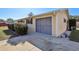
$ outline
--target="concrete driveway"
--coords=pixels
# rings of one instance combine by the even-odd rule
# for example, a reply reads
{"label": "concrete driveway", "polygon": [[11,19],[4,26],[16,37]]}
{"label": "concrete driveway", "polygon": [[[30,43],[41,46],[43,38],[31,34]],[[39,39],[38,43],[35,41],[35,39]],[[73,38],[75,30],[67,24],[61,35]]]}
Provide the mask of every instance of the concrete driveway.
{"label": "concrete driveway", "polygon": [[8,40],[8,43],[16,45],[17,44],[21,42],[23,43],[27,41],[29,42],[38,48],[44,51],[79,51],[79,43],[71,41],[67,38],[56,38],[49,35],[47,35],[39,33],[33,33],[23,36],[16,37]]}
{"label": "concrete driveway", "polygon": [[40,49],[36,47],[32,44],[26,41],[24,44],[20,43],[15,46],[16,45],[11,45],[5,42],[7,41],[5,40],[1,41],[0,42],[0,51],[42,51]]}

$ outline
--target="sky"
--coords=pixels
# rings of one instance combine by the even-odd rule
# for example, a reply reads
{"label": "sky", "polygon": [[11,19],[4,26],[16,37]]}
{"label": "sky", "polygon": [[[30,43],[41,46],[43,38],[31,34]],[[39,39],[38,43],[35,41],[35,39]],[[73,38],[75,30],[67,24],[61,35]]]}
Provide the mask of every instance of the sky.
{"label": "sky", "polygon": [[[15,20],[22,18],[27,17],[30,12],[31,12],[35,15],[36,15],[43,13],[48,12],[59,9],[57,8],[0,8],[0,19],[2,19],[6,20],[8,18],[13,18]],[[79,15],[79,8],[69,8],[69,14],[72,15]]]}

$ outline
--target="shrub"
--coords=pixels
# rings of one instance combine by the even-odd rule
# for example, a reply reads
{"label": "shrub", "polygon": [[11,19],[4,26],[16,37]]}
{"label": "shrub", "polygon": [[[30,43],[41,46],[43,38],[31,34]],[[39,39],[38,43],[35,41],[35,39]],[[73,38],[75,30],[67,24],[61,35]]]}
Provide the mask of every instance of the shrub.
{"label": "shrub", "polygon": [[14,26],[14,24],[8,24],[8,28],[13,31],[15,31]]}
{"label": "shrub", "polygon": [[27,34],[28,26],[23,24],[15,24],[14,27],[16,33],[20,35],[24,35]]}
{"label": "shrub", "polygon": [[70,35],[70,40],[74,41],[79,42],[79,30],[73,30]]}

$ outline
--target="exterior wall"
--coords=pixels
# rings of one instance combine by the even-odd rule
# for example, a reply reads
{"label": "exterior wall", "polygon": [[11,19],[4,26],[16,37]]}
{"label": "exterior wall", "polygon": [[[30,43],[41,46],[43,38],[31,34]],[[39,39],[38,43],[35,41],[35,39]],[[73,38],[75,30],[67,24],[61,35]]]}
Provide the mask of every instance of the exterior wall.
{"label": "exterior wall", "polygon": [[[64,11],[60,11],[56,13],[56,36],[58,36],[65,32],[67,29],[67,27],[68,15],[66,10],[62,10]],[[64,22],[64,18],[66,21],[67,22]]]}
{"label": "exterior wall", "polygon": [[55,26],[54,24],[55,22],[53,20],[54,20],[53,16],[53,12],[52,14],[41,15],[36,17],[33,17],[33,30],[35,33],[36,29],[36,19],[40,18],[51,17],[52,17],[52,33],[53,37],[55,34],[55,28],[54,30]]}
{"label": "exterior wall", "polygon": [[34,24],[27,24],[28,26],[28,33],[30,33],[34,32],[33,28],[34,30],[33,25]]}
{"label": "exterior wall", "polygon": [[79,30],[79,21],[76,21],[76,30]]}
{"label": "exterior wall", "polygon": [[76,21],[76,28],[79,28],[79,21]]}
{"label": "exterior wall", "polygon": [[[49,14],[45,14],[33,17],[33,25],[32,23],[33,27],[33,32],[37,31],[36,30],[36,19],[38,18],[51,17],[52,17],[52,36],[58,36],[65,32],[67,30],[67,26],[68,16],[68,11],[66,10],[60,10]],[[66,21],[67,22],[64,22],[64,18]]]}
{"label": "exterior wall", "polygon": [[53,19],[52,23],[53,27],[52,30],[53,28],[53,35],[56,36],[56,15],[54,13],[52,17]]}

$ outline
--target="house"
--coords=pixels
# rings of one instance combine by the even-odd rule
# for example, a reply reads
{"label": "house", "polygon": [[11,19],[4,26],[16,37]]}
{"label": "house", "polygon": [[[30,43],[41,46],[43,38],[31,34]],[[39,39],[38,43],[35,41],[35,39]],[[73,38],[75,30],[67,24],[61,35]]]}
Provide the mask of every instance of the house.
{"label": "house", "polygon": [[0,19],[0,27],[3,26],[7,26],[8,24],[7,25],[6,21]]}
{"label": "house", "polygon": [[[28,32],[31,32],[29,33],[33,32],[37,32],[50,35],[54,36],[58,36],[65,32],[67,30],[68,26],[68,20],[69,18],[68,9],[59,9],[61,10],[57,10],[45,13],[37,15],[32,16],[31,18],[30,17],[19,19],[21,20],[27,23],[28,25]],[[29,18],[31,20],[30,23],[31,24],[28,24],[29,22],[26,21],[29,20]],[[18,19],[18,21],[19,21],[19,20]],[[25,20],[25,21],[24,21],[24,20]]]}
{"label": "house", "polygon": [[58,36],[65,32],[67,29],[67,25],[68,27],[67,22],[69,17],[67,16],[69,16],[68,11],[67,9],[62,9],[60,10],[53,11],[51,12],[45,13],[38,15],[32,16],[32,22],[31,26],[33,27],[32,30],[33,32],[37,32],[50,35],[54,36]]}
{"label": "house", "polygon": [[15,24],[16,23],[20,23],[27,24],[27,18],[23,18],[16,20]]}
{"label": "house", "polygon": [[76,21],[76,30],[79,30],[79,19],[77,20]]}
{"label": "house", "polygon": [[31,22],[32,18],[28,17],[25,18],[23,18],[16,20],[15,24],[16,23],[21,23],[28,24],[32,24],[32,20]]}
{"label": "house", "polygon": [[79,28],[79,20],[77,20],[76,23],[76,28]]}

